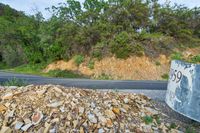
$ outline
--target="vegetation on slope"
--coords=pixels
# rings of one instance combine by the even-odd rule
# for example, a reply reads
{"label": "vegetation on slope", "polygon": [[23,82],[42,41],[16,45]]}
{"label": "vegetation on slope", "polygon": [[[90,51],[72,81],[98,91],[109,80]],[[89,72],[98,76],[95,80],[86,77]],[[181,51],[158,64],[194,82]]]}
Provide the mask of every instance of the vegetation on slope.
{"label": "vegetation on slope", "polygon": [[[93,58],[101,59],[105,56],[115,55],[116,57],[125,59],[133,54],[139,56],[146,55],[152,57],[158,56],[160,54],[164,54],[168,55],[172,54],[175,48],[183,48],[196,46],[200,44],[200,8],[196,7],[192,9],[179,5],[170,6],[169,3],[162,5],[159,4],[157,0],[149,0],[145,1],[141,0],[128,0],[124,1],[120,0],[100,0],[87,0],[82,4],[76,0],[67,0],[66,3],[61,4],[57,7],[47,8],[53,13],[51,18],[48,20],[44,20],[41,13],[39,12],[33,16],[26,16],[23,12],[19,12],[6,5],[0,4],[0,67],[13,67],[25,64],[42,64],[58,60],[68,60],[74,57],[77,58],[77,66],[84,60],[82,56],[89,56]],[[195,57],[193,61],[199,60],[199,57]]]}

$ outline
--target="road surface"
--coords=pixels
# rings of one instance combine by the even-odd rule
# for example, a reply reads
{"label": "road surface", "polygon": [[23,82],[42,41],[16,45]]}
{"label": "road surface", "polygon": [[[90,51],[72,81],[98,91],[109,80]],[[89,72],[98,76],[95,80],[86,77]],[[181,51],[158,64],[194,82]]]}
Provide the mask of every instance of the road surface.
{"label": "road surface", "polygon": [[26,83],[31,84],[51,84],[62,85],[68,87],[88,88],[90,89],[107,90],[112,89],[114,90],[126,92],[131,93],[142,93],[152,98],[153,99],[164,101],[165,96],[167,87],[167,82],[165,81],[142,81],[122,80],[101,80],[81,79],[76,79],[56,78],[51,78],[39,76],[23,74],[10,73],[6,72],[0,71],[0,84],[9,80],[15,77],[16,78],[24,80]]}

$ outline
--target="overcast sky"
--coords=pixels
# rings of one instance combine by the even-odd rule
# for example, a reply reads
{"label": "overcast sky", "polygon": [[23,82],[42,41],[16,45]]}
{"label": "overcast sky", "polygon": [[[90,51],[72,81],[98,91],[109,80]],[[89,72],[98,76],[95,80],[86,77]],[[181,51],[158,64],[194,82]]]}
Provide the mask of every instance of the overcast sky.
{"label": "overcast sky", "polygon": [[[52,5],[56,5],[61,2],[65,2],[67,0],[0,0],[1,3],[7,4],[11,6],[11,7],[21,11],[23,11],[27,14],[32,14],[37,13],[33,10],[37,9],[37,10],[42,12],[45,18],[47,18],[51,15],[46,11],[45,10],[46,7],[51,7]],[[196,6],[199,7],[200,5],[200,0],[171,0],[171,3],[174,3],[183,4],[191,8]],[[162,3],[163,3],[167,0],[159,0],[161,4]],[[81,3],[85,0],[79,0]]]}

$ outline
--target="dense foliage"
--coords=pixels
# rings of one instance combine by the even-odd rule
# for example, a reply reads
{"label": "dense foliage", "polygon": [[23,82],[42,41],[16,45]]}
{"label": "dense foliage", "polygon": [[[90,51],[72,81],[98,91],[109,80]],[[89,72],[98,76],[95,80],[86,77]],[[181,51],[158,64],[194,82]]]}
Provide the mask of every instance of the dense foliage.
{"label": "dense foliage", "polygon": [[6,5],[0,4],[0,61],[10,66],[17,66],[23,64],[49,62],[56,60],[63,59],[67,60],[77,55],[85,55],[100,59],[104,56],[114,55],[119,58],[126,58],[131,55],[145,55],[153,57],[161,53],[168,54],[175,48],[180,48],[198,45],[200,44],[200,8],[198,7],[190,9],[180,5],[171,6],[167,3],[163,5],[160,5],[157,0],[87,0],[82,4],[76,0],[67,0],[67,2],[61,4],[57,7],[48,8],[48,10],[52,12],[52,17],[48,20],[44,20],[40,12],[33,16],[26,16],[23,12],[19,12]]}

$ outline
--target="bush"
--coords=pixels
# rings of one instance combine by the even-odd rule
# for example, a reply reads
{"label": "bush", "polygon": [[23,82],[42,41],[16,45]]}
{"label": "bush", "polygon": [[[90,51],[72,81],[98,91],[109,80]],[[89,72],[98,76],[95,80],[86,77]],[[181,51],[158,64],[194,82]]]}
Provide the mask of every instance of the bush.
{"label": "bush", "polygon": [[92,57],[94,58],[98,58],[96,59],[101,60],[103,57],[103,55],[108,55],[109,51],[110,53],[108,46],[108,42],[106,41],[100,41],[102,42],[98,42],[93,48],[92,53]]}
{"label": "bush", "polygon": [[77,66],[78,66],[82,63],[84,62],[84,56],[80,55],[76,55],[75,57],[74,55],[74,60]]}
{"label": "bush", "polygon": [[166,80],[170,79],[169,78],[169,75],[167,74],[163,74],[161,77]]}
{"label": "bush", "polygon": [[94,69],[94,63],[96,63],[92,60],[90,60],[88,64],[88,66],[90,69]]}
{"label": "bush", "polygon": [[144,116],[143,119],[146,125],[147,124],[151,124],[153,122],[153,118],[150,116]]}
{"label": "bush", "polygon": [[162,64],[158,61],[156,61],[155,64],[156,66],[160,66]]}
{"label": "bush", "polygon": [[13,67],[18,66],[24,63],[25,62],[24,55],[22,51],[22,48],[19,46],[12,46],[8,45],[4,47],[3,50],[2,54],[3,62],[5,62],[7,66]]}
{"label": "bush", "polygon": [[130,41],[129,36],[127,32],[122,32],[116,36],[110,43],[111,47],[111,51],[117,58],[121,58],[125,59],[125,58],[129,57],[130,53],[133,51],[133,47],[130,45]]}
{"label": "bush", "polygon": [[191,60],[192,63],[200,63],[200,55],[199,55],[192,57]]}
{"label": "bush", "polygon": [[172,54],[171,57],[172,60],[183,60],[183,55],[181,53],[177,52],[176,52]]}
{"label": "bush", "polygon": [[134,40],[132,39],[134,39],[134,35],[132,34],[129,35],[126,31],[122,32],[117,35],[116,35],[114,39],[110,41],[111,51],[117,58],[121,58],[124,59],[128,58],[131,54],[134,54],[139,56],[143,55],[144,51],[144,47],[139,43]]}

